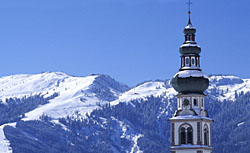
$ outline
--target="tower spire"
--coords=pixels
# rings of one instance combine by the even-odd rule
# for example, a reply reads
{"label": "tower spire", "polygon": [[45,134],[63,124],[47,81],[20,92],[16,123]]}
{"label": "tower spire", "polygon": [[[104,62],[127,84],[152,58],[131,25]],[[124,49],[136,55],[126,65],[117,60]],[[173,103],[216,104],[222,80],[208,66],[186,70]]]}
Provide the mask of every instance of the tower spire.
{"label": "tower spire", "polygon": [[188,0],[187,4],[188,6],[188,11],[189,19],[188,24],[192,25],[191,24],[191,7],[192,3],[191,0]]}
{"label": "tower spire", "polygon": [[191,15],[190,17],[191,12],[189,12],[189,18],[188,25],[192,25],[191,20]]}
{"label": "tower spire", "polygon": [[205,96],[204,91],[208,88],[209,84],[209,80],[207,76],[203,73],[200,67],[200,55],[201,49],[198,45],[195,40],[196,28],[192,26],[190,16],[191,12],[190,8],[192,3],[191,4],[191,0],[188,0],[188,9],[189,21],[188,25],[184,29],[185,38],[185,42],[181,46],[179,50],[181,54],[181,67],[172,80],[172,85],[174,89],[178,92],[177,97],[177,109],[175,113],[171,119],[170,117],[171,125],[171,148],[170,146],[171,153],[211,153],[213,148],[211,142],[211,124],[213,120],[209,118],[208,113],[205,108]]}

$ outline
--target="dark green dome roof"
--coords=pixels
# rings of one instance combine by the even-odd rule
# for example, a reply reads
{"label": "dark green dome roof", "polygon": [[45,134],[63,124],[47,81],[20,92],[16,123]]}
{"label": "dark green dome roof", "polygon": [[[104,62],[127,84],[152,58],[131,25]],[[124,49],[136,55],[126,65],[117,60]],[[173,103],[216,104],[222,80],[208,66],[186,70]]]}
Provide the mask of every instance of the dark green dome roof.
{"label": "dark green dome roof", "polygon": [[187,54],[200,54],[201,50],[200,46],[196,45],[198,44],[193,44],[187,43],[189,44],[184,44],[180,47],[179,51],[182,55]]}
{"label": "dark green dome roof", "polygon": [[195,71],[191,70],[186,70],[184,71],[188,71],[186,76],[183,76],[183,71],[178,72],[174,77],[172,80],[172,85],[174,89],[180,93],[186,94],[187,93],[196,93],[203,94],[203,92],[207,89],[209,85],[209,81],[207,77],[200,71],[196,70]]}

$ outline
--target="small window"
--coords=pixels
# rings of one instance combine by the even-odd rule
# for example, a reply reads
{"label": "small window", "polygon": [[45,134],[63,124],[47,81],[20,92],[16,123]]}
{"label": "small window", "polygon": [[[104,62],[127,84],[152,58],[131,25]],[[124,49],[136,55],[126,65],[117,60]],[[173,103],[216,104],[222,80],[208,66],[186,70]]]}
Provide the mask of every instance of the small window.
{"label": "small window", "polygon": [[193,102],[194,106],[197,106],[198,105],[196,97],[194,100],[193,98]]}
{"label": "small window", "polygon": [[187,56],[185,60],[185,65],[189,65],[189,58]]}
{"label": "small window", "polygon": [[202,102],[202,107],[204,107],[204,99],[202,97],[202,101],[201,104]]}
{"label": "small window", "polygon": [[192,57],[191,62],[192,65],[195,65],[195,59],[196,58]]}

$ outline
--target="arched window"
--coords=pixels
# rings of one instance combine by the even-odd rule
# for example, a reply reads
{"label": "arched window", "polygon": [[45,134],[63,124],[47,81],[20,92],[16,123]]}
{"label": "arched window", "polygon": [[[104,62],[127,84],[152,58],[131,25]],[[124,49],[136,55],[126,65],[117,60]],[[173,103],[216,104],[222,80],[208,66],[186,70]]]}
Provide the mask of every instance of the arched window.
{"label": "arched window", "polygon": [[182,126],[180,133],[181,137],[180,135],[181,139],[181,144],[186,144],[186,129],[183,127]]}
{"label": "arched window", "polygon": [[185,124],[181,126],[179,132],[180,144],[193,144],[193,130],[191,126],[192,125],[186,124]]}
{"label": "arched window", "polygon": [[204,128],[204,145],[209,145],[209,133],[207,125],[205,125]]}

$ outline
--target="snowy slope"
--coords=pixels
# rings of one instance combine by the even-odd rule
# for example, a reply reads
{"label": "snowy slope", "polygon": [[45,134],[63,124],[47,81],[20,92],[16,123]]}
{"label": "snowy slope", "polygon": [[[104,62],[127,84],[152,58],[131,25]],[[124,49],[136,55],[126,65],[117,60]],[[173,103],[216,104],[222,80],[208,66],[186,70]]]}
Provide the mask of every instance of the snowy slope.
{"label": "snowy slope", "polygon": [[[65,117],[68,115],[74,114],[77,110],[78,111],[82,113],[86,113],[89,112],[94,109],[97,108],[96,102],[100,101],[98,100],[100,99],[96,98],[94,94],[86,92],[97,76],[88,76],[90,77],[80,78],[68,78],[58,85],[58,89],[57,87],[54,91],[59,93],[59,96],[51,100],[48,104],[41,106],[38,108],[24,115],[27,116],[26,120],[31,120],[36,119],[43,114],[45,114],[54,117],[54,118]],[[84,97],[84,101],[80,99]]]}
{"label": "snowy slope", "polygon": [[[92,75],[85,77],[73,77],[61,72],[54,72],[52,73],[46,73],[31,75],[27,75],[25,74],[9,76],[0,78],[0,98],[4,103],[6,98],[15,97],[20,98],[25,96],[38,95],[43,95],[46,97],[53,95],[54,93],[58,93],[60,95],[49,101],[50,103],[41,106],[25,114],[26,118],[23,120],[29,120],[38,119],[41,115],[45,114],[51,116],[52,118],[65,117],[74,114],[77,110],[82,114],[89,112],[103,104],[116,99],[122,92],[128,90],[127,86],[117,82],[108,76],[102,75]],[[106,96],[106,97],[102,95],[102,91]]]}
{"label": "snowy slope", "polygon": [[171,86],[171,81],[169,80],[167,81],[151,81],[143,83],[139,85],[120,95],[118,99],[112,102],[111,104],[114,105],[118,104],[120,102],[128,102],[132,100],[139,99],[144,99],[151,96],[155,96],[156,97],[161,96],[171,98],[173,98],[177,93]]}
{"label": "snowy slope", "polygon": [[65,80],[69,78],[69,76],[64,73],[58,72],[54,72],[56,73],[45,73],[32,75],[28,74],[21,74],[9,76],[4,77],[0,78],[0,99],[4,101],[5,101],[5,98],[14,97],[21,98],[19,97],[34,95],[42,94],[43,95],[52,95],[52,94],[61,90],[63,90],[59,88],[60,83],[64,82]]}
{"label": "snowy slope", "polygon": [[250,92],[250,79],[242,79],[236,76],[228,75],[214,75],[209,77],[210,85],[207,91],[207,95],[220,101],[229,100],[233,101],[235,100],[235,96],[236,94],[238,95],[243,93],[244,94],[248,92]]}

